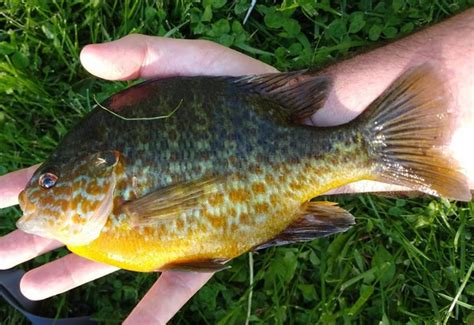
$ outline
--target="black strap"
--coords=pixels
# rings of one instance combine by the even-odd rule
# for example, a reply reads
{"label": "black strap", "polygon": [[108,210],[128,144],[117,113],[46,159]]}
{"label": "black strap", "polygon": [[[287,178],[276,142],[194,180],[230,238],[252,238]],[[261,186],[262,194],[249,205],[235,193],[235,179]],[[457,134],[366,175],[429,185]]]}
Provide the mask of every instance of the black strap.
{"label": "black strap", "polygon": [[38,315],[39,302],[30,300],[23,296],[20,291],[19,284],[24,272],[24,271],[17,269],[11,269],[7,270],[0,270],[0,296],[4,298],[9,304],[21,313],[35,325],[48,325],[52,324],[61,325],[80,325],[78,324],[90,325],[97,324],[89,316],[58,319],[47,318]]}

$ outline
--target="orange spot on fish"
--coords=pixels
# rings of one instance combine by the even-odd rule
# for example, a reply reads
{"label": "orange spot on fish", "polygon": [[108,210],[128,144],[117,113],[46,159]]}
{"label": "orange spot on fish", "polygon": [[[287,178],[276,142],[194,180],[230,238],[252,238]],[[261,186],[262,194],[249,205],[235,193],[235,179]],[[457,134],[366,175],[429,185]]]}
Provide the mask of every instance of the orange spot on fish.
{"label": "orange spot on fish", "polygon": [[258,193],[261,194],[265,193],[265,187],[263,183],[254,183],[252,186],[252,191],[253,189],[254,193]]}
{"label": "orange spot on fish", "polygon": [[270,194],[270,202],[272,206],[277,206],[279,202],[279,198],[276,194],[272,194],[271,196]]}
{"label": "orange spot on fish", "polygon": [[233,155],[229,157],[228,160],[229,165],[233,165],[237,163],[237,157]]}
{"label": "orange spot on fish", "polygon": [[152,237],[154,233],[154,229],[152,227],[148,227],[148,226],[143,228],[143,232],[144,236],[145,236],[149,238],[151,238]]}
{"label": "orange spot on fish", "polygon": [[162,224],[158,227],[158,231],[162,233],[166,231],[165,225],[163,224]]}
{"label": "orange spot on fish", "polygon": [[63,216],[60,214],[58,214],[58,212],[48,209],[44,209],[42,212],[46,215],[47,215],[53,220],[57,220],[61,218]]}
{"label": "orange spot on fish", "polygon": [[57,205],[59,205],[62,211],[66,211],[69,205],[69,202],[65,200],[58,200],[57,203]]}
{"label": "orange spot on fish", "polygon": [[70,191],[70,189],[62,187],[60,188],[56,188],[54,192],[55,195],[58,196],[69,196],[70,194],[69,189]]}
{"label": "orange spot on fish", "polygon": [[80,201],[81,196],[79,196],[74,199],[70,201],[70,209],[74,211],[77,211],[78,205]]}
{"label": "orange spot on fish", "polygon": [[214,194],[210,195],[209,200],[208,200],[210,205],[213,207],[217,207],[223,204],[224,200],[224,197],[222,193],[212,193]]}
{"label": "orange spot on fish", "polygon": [[83,218],[82,218],[77,214],[75,214],[72,218],[73,223],[78,224],[83,224],[84,222]]}
{"label": "orange spot on fish", "polygon": [[240,223],[243,225],[249,225],[250,221],[250,219],[249,214],[245,213],[241,213],[240,216]]}
{"label": "orange spot on fish", "polygon": [[183,231],[184,229],[184,221],[180,219],[179,218],[176,222],[176,227],[178,231]]}
{"label": "orange spot on fish", "polygon": [[241,189],[236,189],[238,190],[231,190],[229,193],[230,200],[234,203],[245,202],[249,200],[250,196],[249,192],[245,190]]}
{"label": "orange spot on fish", "polygon": [[[37,200],[40,196],[41,192],[39,191],[37,191],[30,195],[32,201],[35,200]],[[26,195],[25,196],[26,198]]]}
{"label": "orange spot on fish", "polygon": [[53,205],[55,202],[54,198],[53,197],[53,196],[48,195],[43,197],[41,202],[45,205]]}
{"label": "orange spot on fish", "polygon": [[265,182],[269,185],[275,185],[275,181],[273,176],[269,174],[265,176]]}
{"label": "orange spot on fish", "polygon": [[[127,186],[128,186],[127,182],[123,181],[117,182],[115,189],[120,192],[126,190]],[[109,186],[106,187],[101,189],[100,190],[99,194],[104,193],[109,189]]]}
{"label": "orange spot on fish", "polygon": [[112,221],[110,217],[109,220],[108,218],[105,224],[105,227],[110,229],[112,226]]}
{"label": "orange spot on fish", "polygon": [[125,201],[122,197],[116,196],[113,200],[113,212],[115,215],[120,214],[120,210],[122,209],[122,206]]}
{"label": "orange spot on fish", "polygon": [[209,215],[208,218],[208,219],[214,228],[222,228],[224,224],[224,219],[218,216]]}
{"label": "orange spot on fish", "polygon": [[92,204],[91,201],[87,200],[82,200],[81,209],[82,212],[85,213],[89,212],[90,211],[94,208],[95,204]]}
{"label": "orange spot on fish", "polygon": [[100,187],[98,186],[97,182],[93,181],[91,183],[90,181],[86,189],[86,191],[87,193],[93,196],[97,196],[102,193],[102,191]]}
{"label": "orange spot on fish", "polygon": [[251,171],[256,174],[259,175],[263,174],[264,171],[262,167],[258,166],[253,166],[255,167],[251,168]]}
{"label": "orange spot on fish", "polygon": [[261,203],[257,203],[255,206],[255,212],[260,214],[261,213],[263,214],[268,212],[269,207],[267,203],[263,202]]}
{"label": "orange spot on fish", "polygon": [[299,182],[295,181],[297,182],[294,182],[290,183],[290,188],[295,191],[296,191],[300,190],[304,188],[304,185]]}
{"label": "orange spot on fish", "polygon": [[229,210],[228,214],[232,217],[236,215],[236,211],[235,208],[231,207]]}
{"label": "orange spot on fish", "polygon": [[198,223],[198,231],[202,233],[206,233],[208,230],[205,224],[204,223],[200,223],[199,225]]}

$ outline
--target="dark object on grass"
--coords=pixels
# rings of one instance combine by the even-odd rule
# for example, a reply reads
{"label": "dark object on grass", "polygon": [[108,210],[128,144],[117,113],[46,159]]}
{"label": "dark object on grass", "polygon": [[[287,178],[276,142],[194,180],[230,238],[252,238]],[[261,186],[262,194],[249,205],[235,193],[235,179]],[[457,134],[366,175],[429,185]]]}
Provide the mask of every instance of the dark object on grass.
{"label": "dark object on grass", "polygon": [[19,289],[20,280],[24,273],[24,271],[17,269],[11,269],[7,270],[0,270],[0,296],[13,307],[27,318],[34,325],[92,325],[97,323],[87,316],[83,317],[78,317],[58,319],[49,318],[40,316],[41,311],[39,309],[40,302],[36,301],[32,301],[23,296]]}

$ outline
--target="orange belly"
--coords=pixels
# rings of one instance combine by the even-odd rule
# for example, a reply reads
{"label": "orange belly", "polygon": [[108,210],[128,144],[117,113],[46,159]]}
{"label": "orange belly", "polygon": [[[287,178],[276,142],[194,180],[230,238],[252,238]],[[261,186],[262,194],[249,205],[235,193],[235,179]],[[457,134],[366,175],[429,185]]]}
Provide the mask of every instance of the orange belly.
{"label": "orange belly", "polygon": [[230,178],[223,190],[207,195],[199,209],[176,219],[143,227],[133,227],[126,217],[117,225],[109,221],[99,237],[87,245],[68,248],[75,253],[89,259],[114,265],[121,268],[136,271],[155,271],[170,263],[193,260],[208,259],[232,259],[273,238],[281,232],[298,217],[301,205],[311,199],[331,189],[362,179],[369,179],[370,171],[360,167],[362,162],[355,159],[346,162],[346,166],[329,163],[322,165],[316,161],[303,163],[299,169],[286,167],[282,170],[259,169],[256,173]]}

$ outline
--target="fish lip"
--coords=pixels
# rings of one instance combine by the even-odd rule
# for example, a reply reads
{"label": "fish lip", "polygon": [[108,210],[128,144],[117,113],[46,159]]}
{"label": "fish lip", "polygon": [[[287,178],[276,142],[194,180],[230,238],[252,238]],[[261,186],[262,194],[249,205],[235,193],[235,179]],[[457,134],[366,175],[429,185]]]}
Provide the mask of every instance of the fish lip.
{"label": "fish lip", "polygon": [[26,190],[24,190],[19,193],[18,199],[19,205],[23,213],[22,217],[16,221],[16,227],[22,231],[27,233],[34,234],[38,233],[42,228],[41,221],[38,221],[35,215],[34,216],[35,211],[29,211],[34,205],[28,202],[26,192]]}
{"label": "fish lip", "polygon": [[16,225],[17,228],[27,233],[34,234],[40,230],[41,228],[40,222],[39,222],[33,217],[32,213],[28,213],[30,214],[24,214],[21,218],[17,220]]}
{"label": "fish lip", "polygon": [[18,200],[20,208],[25,213],[27,204],[26,193],[24,189],[23,192],[22,190],[18,196]]}
{"label": "fish lip", "polygon": [[26,233],[37,236],[50,239],[55,239],[54,234],[49,231],[44,220],[38,219],[38,217],[31,214],[26,214],[20,218],[16,223],[17,228]]}

